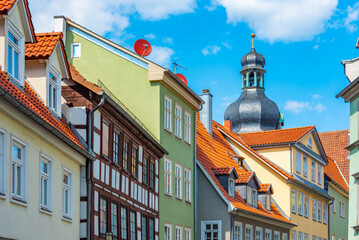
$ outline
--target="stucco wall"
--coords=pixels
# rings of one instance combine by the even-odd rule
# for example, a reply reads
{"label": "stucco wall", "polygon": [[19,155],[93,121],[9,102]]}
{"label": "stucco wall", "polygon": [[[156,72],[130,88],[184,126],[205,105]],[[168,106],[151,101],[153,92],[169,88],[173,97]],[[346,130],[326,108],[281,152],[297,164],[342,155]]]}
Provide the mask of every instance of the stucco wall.
{"label": "stucco wall", "polygon": [[[349,207],[348,202],[348,197],[343,195],[339,192],[338,188],[332,186],[332,184],[329,184],[328,190],[328,194],[333,197],[335,197],[335,212],[333,212],[333,205],[330,205],[329,210],[330,215],[329,218],[330,218],[329,223],[329,234],[330,236],[335,235],[335,239],[331,238],[333,240],[339,240],[339,238],[343,238],[346,240],[348,239],[348,209]],[[339,202],[344,202],[345,206],[345,217],[340,217]]]}
{"label": "stucco wall", "polygon": [[279,166],[288,172],[291,172],[290,153],[289,147],[277,147],[279,148],[261,149],[255,150],[267,158],[271,160],[271,161]]}

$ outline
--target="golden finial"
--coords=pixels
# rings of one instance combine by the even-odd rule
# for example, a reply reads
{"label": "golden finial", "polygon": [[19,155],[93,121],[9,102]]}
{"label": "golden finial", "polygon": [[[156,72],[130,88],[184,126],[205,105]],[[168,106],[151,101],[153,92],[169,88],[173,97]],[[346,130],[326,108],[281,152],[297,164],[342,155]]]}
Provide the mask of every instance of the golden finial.
{"label": "golden finial", "polygon": [[254,34],[256,33],[252,33],[251,35],[252,39],[252,47],[254,50],[254,39],[256,35]]}

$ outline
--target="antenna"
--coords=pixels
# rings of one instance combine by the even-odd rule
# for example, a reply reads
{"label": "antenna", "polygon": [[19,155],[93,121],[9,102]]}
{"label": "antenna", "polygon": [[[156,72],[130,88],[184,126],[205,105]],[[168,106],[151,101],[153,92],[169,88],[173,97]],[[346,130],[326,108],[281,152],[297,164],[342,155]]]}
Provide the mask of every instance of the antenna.
{"label": "antenna", "polygon": [[178,67],[180,67],[186,70],[190,70],[189,69],[181,65],[177,64],[177,59],[178,61],[177,57],[173,63],[173,72],[176,73],[177,66]]}

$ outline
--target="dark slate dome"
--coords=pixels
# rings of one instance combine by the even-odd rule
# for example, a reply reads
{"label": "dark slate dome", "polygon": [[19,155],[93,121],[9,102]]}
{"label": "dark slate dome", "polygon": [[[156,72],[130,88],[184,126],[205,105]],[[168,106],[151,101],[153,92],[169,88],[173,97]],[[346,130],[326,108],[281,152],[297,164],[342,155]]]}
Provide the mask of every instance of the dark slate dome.
{"label": "dark slate dome", "polygon": [[253,47],[250,52],[242,57],[241,60],[241,64],[243,68],[243,69],[254,68],[261,68],[263,69],[265,64],[265,60],[262,54],[257,53]]}

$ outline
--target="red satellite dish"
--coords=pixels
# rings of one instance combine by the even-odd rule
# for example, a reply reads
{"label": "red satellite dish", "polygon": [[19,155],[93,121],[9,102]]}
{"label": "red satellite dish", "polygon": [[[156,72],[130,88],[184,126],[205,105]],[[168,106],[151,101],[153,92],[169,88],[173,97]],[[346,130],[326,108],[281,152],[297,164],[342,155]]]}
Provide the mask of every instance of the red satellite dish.
{"label": "red satellite dish", "polygon": [[141,39],[140,39],[135,42],[134,47],[135,52],[141,56],[147,56],[151,53],[152,49],[152,48],[150,44],[147,40]]}
{"label": "red satellite dish", "polygon": [[174,74],[184,83],[187,85],[187,81],[186,77],[182,74],[178,73]]}

